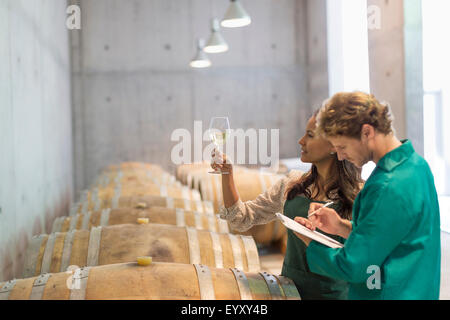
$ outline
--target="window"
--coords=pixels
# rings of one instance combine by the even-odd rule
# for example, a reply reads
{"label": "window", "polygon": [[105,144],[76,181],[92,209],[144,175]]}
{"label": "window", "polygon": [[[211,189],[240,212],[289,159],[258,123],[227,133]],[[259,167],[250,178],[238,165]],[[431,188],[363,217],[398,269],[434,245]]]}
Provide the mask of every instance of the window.
{"label": "window", "polygon": [[443,230],[450,231],[450,143],[448,139],[450,135],[450,83],[448,79],[450,72],[450,42],[445,40],[445,34],[450,31],[450,20],[447,16],[450,12],[450,0],[428,0],[422,1],[423,21],[423,39],[424,111],[424,135],[425,157],[432,169],[439,198],[441,215],[441,226]]}
{"label": "window", "polygon": [[[370,85],[368,43],[368,19],[367,0],[327,0],[327,7],[328,56],[329,80],[329,96],[341,91],[352,91],[359,90],[365,92],[370,92]],[[363,166],[362,176],[365,181],[368,178],[375,167],[375,163],[371,162]]]}

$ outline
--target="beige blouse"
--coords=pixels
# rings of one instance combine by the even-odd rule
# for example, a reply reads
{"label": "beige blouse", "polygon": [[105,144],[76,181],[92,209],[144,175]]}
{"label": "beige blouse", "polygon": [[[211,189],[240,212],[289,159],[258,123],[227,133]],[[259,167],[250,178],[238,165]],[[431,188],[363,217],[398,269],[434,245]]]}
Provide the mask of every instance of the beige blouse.
{"label": "beige blouse", "polygon": [[219,213],[221,218],[228,221],[232,229],[241,232],[246,231],[255,225],[264,224],[268,223],[276,219],[275,213],[279,212],[283,213],[284,206],[286,199],[285,195],[286,187],[290,185],[294,180],[298,181],[304,173],[300,171],[292,170],[287,176],[279,180],[263,193],[259,195],[256,199],[244,202],[239,199],[235,204],[228,208],[221,206]]}

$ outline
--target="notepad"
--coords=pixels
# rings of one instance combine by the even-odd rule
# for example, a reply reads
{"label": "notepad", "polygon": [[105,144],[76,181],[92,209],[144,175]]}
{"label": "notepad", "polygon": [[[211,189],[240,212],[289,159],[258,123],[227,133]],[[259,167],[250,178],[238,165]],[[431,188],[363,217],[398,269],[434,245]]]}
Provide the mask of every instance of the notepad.
{"label": "notepad", "polygon": [[313,240],[332,248],[342,248],[343,244],[333,239],[318,232],[309,229],[289,218],[280,213],[276,213],[277,218],[280,220],[285,227],[305,236]]}

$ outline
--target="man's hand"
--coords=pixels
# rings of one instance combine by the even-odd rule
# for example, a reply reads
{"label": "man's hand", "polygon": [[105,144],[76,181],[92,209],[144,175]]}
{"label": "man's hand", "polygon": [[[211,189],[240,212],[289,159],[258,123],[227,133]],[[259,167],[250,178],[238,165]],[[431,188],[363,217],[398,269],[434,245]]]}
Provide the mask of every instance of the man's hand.
{"label": "man's hand", "polygon": [[352,223],[348,220],[341,218],[334,209],[323,207],[323,204],[315,203],[311,203],[308,215],[310,215],[315,212],[316,213],[308,218],[312,225],[311,231],[316,229],[314,228],[319,228],[320,230],[329,234],[338,235],[346,239],[349,235],[352,230]]}
{"label": "man's hand", "polygon": [[315,230],[315,228],[318,228],[326,233],[336,235],[340,232],[342,224],[342,219],[337,213],[334,209],[323,207],[323,204],[317,203],[311,203],[310,208],[308,212],[308,216],[315,212],[316,213],[308,218],[314,227],[314,228],[310,230]]}

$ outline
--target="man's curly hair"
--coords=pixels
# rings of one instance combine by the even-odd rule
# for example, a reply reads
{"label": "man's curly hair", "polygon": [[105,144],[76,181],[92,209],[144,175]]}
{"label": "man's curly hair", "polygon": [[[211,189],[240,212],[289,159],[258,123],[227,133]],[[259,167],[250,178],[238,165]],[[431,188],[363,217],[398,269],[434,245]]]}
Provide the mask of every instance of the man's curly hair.
{"label": "man's curly hair", "polygon": [[317,131],[326,137],[345,136],[360,139],[362,126],[368,124],[374,127],[376,131],[387,135],[393,132],[392,124],[393,118],[388,103],[380,103],[373,95],[358,91],[354,92],[341,92],[336,94],[329,99],[325,101],[317,117]]}

